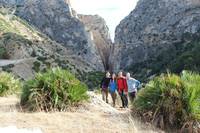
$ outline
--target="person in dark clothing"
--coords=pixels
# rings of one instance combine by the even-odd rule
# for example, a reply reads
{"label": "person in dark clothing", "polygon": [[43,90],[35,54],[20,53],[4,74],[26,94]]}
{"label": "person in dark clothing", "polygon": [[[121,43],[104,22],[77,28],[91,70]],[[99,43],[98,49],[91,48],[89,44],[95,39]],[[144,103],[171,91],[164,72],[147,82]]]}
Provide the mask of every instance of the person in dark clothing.
{"label": "person in dark clothing", "polygon": [[118,92],[121,98],[122,102],[122,108],[124,108],[128,107],[128,91],[127,82],[125,77],[123,77],[123,73],[121,72],[120,71],[118,75],[117,82]]}
{"label": "person in dark clothing", "polygon": [[100,87],[102,92],[102,98],[105,102],[106,101],[107,104],[108,102],[108,94],[109,90],[108,89],[111,77],[110,79],[110,74],[111,73],[107,72],[105,77],[102,79]]}
{"label": "person in dark clothing", "polygon": [[115,107],[115,104],[116,102],[115,103],[117,95],[116,93],[117,89],[116,76],[115,74],[112,74],[112,78],[110,80],[109,87],[109,91],[112,98],[113,103],[113,107]]}

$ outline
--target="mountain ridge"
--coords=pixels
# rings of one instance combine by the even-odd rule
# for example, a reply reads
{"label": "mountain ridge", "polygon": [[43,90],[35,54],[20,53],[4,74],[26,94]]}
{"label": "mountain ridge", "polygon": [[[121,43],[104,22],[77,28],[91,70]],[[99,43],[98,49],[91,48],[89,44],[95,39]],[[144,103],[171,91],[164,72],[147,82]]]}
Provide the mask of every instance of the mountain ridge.
{"label": "mountain ridge", "polygon": [[[119,62],[116,62],[117,70],[122,69],[122,67],[136,75],[143,78],[156,74],[169,69],[168,65],[171,64],[174,59],[178,58],[180,51],[179,49],[184,49],[184,45],[191,42],[191,43],[196,40],[194,37],[198,38],[200,34],[199,35],[200,27],[199,23],[200,21],[200,9],[198,5],[200,1],[196,0],[191,1],[187,0],[140,0],[137,5],[135,9],[124,19],[121,22],[116,29],[116,34],[115,39],[116,47],[120,48],[115,50],[119,56]],[[188,36],[193,36],[191,38]]]}

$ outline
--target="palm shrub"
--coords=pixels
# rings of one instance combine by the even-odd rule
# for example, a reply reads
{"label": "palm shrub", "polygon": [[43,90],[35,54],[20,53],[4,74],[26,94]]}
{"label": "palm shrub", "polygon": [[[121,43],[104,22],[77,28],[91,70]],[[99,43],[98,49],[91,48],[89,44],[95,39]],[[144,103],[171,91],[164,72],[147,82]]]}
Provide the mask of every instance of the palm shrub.
{"label": "palm shrub", "polygon": [[200,75],[192,72],[184,71],[183,72],[181,77],[183,81],[185,86],[184,91],[184,98],[183,96],[185,103],[186,101],[187,106],[188,118],[186,119],[195,120],[200,120]]}
{"label": "palm shrub", "polygon": [[12,74],[5,72],[0,72],[0,96],[7,96],[9,95],[16,94],[20,93],[21,89],[21,87],[22,87],[20,82],[18,78],[17,80]]}
{"label": "palm shrub", "polygon": [[200,93],[199,89],[200,83],[200,75],[196,74],[197,75],[186,72],[184,72],[181,77],[173,74],[164,74],[160,76],[155,78],[146,85],[138,94],[136,99],[133,104],[136,112],[140,114],[144,118],[146,117],[150,121],[162,128],[174,127],[175,128],[180,128],[186,123],[189,121],[198,120],[200,120],[199,116],[200,112],[200,104],[199,100]]}
{"label": "palm shrub", "polygon": [[166,123],[169,125],[173,125],[177,124],[181,122],[179,119],[182,109],[184,105],[181,101],[182,95],[182,91],[183,85],[181,80],[178,76],[169,74],[167,75],[163,75],[154,79],[147,84],[146,87],[139,92],[137,97],[134,103],[134,105],[139,112],[141,112],[145,113],[150,112],[151,116],[150,116],[152,121],[159,121],[159,125],[161,123]]}
{"label": "palm shrub", "polygon": [[74,75],[65,70],[63,70],[59,68],[53,68],[44,73],[37,73],[35,79],[30,80],[24,83],[22,96],[21,97],[21,105],[26,108],[30,111],[50,111],[57,110],[61,111],[66,110],[68,106],[77,104],[78,103],[84,100],[88,100],[87,91],[87,86],[83,83],[76,79]]}

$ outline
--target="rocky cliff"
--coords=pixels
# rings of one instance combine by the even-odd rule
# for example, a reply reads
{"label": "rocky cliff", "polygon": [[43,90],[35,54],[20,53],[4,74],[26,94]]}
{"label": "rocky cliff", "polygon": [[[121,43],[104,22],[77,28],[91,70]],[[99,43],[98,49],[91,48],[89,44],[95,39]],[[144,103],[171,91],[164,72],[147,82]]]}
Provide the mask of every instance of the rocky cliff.
{"label": "rocky cliff", "polygon": [[80,79],[84,76],[86,72],[93,71],[96,69],[91,67],[86,61],[81,58],[71,55],[71,50],[65,49],[67,48],[58,43],[50,39],[50,38],[43,34],[34,27],[30,26],[27,22],[14,15],[10,14],[7,10],[0,10],[0,70],[11,72],[23,79],[29,79],[33,77],[36,72],[40,71],[44,71],[50,67],[55,67],[59,66],[68,70],[77,75]]}
{"label": "rocky cliff", "polygon": [[104,19],[98,15],[80,15],[79,13],[78,17],[84,24],[86,27],[86,31],[92,36],[92,40],[96,46],[98,50],[98,52],[102,60],[105,70],[109,70],[113,68],[110,67],[112,66],[110,60],[109,61],[110,56],[111,48],[113,44],[112,43],[110,36],[109,30]]}
{"label": "rocky cliff", "polygon": [[118,59],[119,63],[116,63],[117,69],[125,69],[130,70],[134,73],[139,73],[143,74],[143,78],[145,76],[154,74],[161,70],[168,68],[168,64],[172,63],[171,61],[177,58],[180,54],[185,52],[185,48],[188,43],[199,37],[200,29],[200,0],[140,0],[137,5],[135,9],[123,20],[120,23],[116,29],[115,44],[116,50],[119,56]]}
{"label": "rocky cliff", "polygon": [[97,49],[95,45],[92,41],[91,39],[91,35],[86,32],[84,24],[74,15],[77,14],[73,11],[68,0],[7,0],[9,1],[2,0],[0,3],[1,4],[5,6],[11,6],[15,5],[16,10],[15,14],[21,18],[25,20],[30,24],[36,27],[43,33],[47,35],[53,40],[61,44],[67,48],[70,56],[78,57],[86,61],[90,66],[96,70],[104,70],[103,65]]}
{"label": "rocky cliff", "polygon": [[22,4],[24,0],[1,0],[0,3],[1,6],[8,7],[13,6],[14,8],[17,4],[18,5]]}

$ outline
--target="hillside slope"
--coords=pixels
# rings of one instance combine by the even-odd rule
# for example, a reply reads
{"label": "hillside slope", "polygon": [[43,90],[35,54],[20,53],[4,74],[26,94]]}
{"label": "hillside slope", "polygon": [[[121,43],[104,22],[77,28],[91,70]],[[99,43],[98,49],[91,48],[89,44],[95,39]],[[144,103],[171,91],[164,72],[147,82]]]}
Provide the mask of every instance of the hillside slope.
{"label": "hillside slope", "polygon": [[[34,27],[30,26],[27,22],[12,14],[6,9],[5,10],[1,9],[0,18],[0,59],[5,59],[0,62],[6,60],[24,60],[18,63],[1,66],[4,71],[11,71],[23,79],[32,78],[35,72],[42,71],[50,67],[60,66],[69,70],[74,73],[79,73],[80,76],[86,72],[91,71],[96,69],[77,56],[71,55],[71,51],[54,41],[49,38],[35,29]],[[32,60],[25,60],[30,58]]]}
{"label": "hillside slope", "polygon": [[96,46],[91,39],[91,36],[86,31],[85,25],[73,14],[71,5],[69,0],[34,0],[28,1],[23,1],[19,4],[20,6],[19,7],[16,3],[16,9],[15,14],[21,18],[25,20],[30,24],[35,26],[36,27],[43,33],[50,37],[53,40],[61,44],[69,50],[70,50],[70,55],[73,55],[80,58],[89,64],[97,70],[103,70],[104,68]]}
{"label": "hillside slope", "polygon": [[[199,47],[198,39],[200,35],[200,7],[199,9],[200,2],[197,0],[140,0],[137,5],[137,6],[125,19],[121,21],[116,30],[115,42],[116,44],[115,46],[121,50],[116,49],[119,56],[118,59],[121,62],[116,62],[118,69],[126,68],[126,70],[132,71],[135,75],[141,78],[145,78],[152,75],[165,71],[167,68],[175,72],[179,72],[184,69],[195,69],[195,67],[199,68],[199,61],[198,57],[197,52],[192,54],[192,52],[195,48]],[[181,60],[182,56],[187,56],[186,62]],[[190,52],[189,56],[185,54]],[[173,69],[173,65],[177,68]],[[193,67],[192,68],[188,67],[188,65]],[[192,58],[188,60],[190,56]]]}

